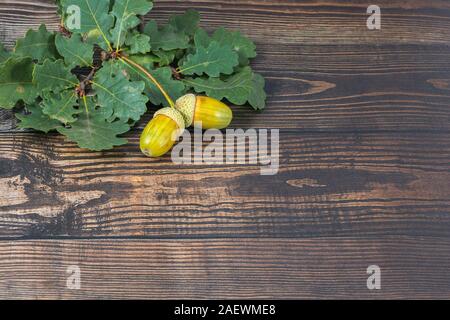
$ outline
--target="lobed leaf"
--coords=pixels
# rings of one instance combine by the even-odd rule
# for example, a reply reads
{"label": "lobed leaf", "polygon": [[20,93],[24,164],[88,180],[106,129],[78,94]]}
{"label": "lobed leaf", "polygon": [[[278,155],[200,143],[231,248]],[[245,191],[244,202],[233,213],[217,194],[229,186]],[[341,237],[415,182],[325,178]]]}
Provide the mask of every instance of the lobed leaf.
{"label": "lobed leaf", "polygon": [[99,104],[106,108],[112,109],[114,116],[124,121],[128,121],[130,119],[136,121],[147,111],[146,104],[148,102],[148,98],[143,93],[146,84],[142,81],[130,81],[124,73],[122,72],[123,68],[118,61],[111,61],[103,64],[103,68],[96,74],[92,83],[92,87],[96,90]]}
{"label": "lobed leaf", "polygon": [[55,3],[57,7],[57,11],[58,15],[63,16],[64,14],[64,13],[62,5],[61,0],[55,0]]}
{"label": "lobed leaf", "polygon": [[150,37],[150,43],[152,50],[160,50],[169,51],[179,49],[185,49],[189,47],[189,43],[190,39],[186,34],[178,32],[171,25],[167,25],[162,28],[158,28],[157,22],[152,20],[148,23],[144,29],[144,33]]}
{"label": "lobed leaf", "polygon": [[65,64],[70,68],[81,67],[85,67],[92,66],[93,64],[94,46],[91,44],[83,42],[81,35],[74,34],[69,38],[65,37],[60,34],[58,34],[55,41],[56,47],[59,53],[64,59]]}
{"label": "lobed leaf", "polygon": [[226,44],[232,46],[233,50],[237,52],[239,56],[239,61],[241,66],[248,65],[250,59],[257,57],[256,49],[256,45],[248,38],[244,36],[238,31],[229,31],[224,28],[219,28],[213,33],[212,40],[217,42],[221,44]]}
{"label": "lobed leaf", "polygon": [[7,109],[11,109],[15,106],[17,102],[22,100],[26,103],[32,103],[40,93],[33,84],[32,81],[32,77],[34,66],[32,58],[28,57],[21,57],[13,56],[0,65],[0,107]]}
{"label": "lobed leaf", "polygon": [[252,89],[249,95],[248,101],[252,107],[256,110],[261,110],[265,108],[266,104],[267,95],[265,91],[265,85],[266,85],[264,77],[260,74],[254,73],[253,76],[253,84]]}
{"label": "lobed leaf", "polygon": [[32,129],[46,133],[61,127],[61,122],[52,119],[48,116],[44,114],[42,109],[37,103],[33,103],[25,107],[29,113],[25,115],[23,114],[16,114],[16,118],[17,118],[21,121],[18,125],[19,128],[26,129]]}
{"label": "lobed leaf", "polygon": [[26,57],[30,57],[41,62],[47,59],[56,59],[58,55],[55,45],[55,33],[47,31],[46,26],[42,24],[37,31],[29,30],[26,34],[24,38],[17,40],[15,48],[15,54],[19,56]]}
{"label": "lobed leaf", "polygon": [[45,95],[43,101],[42,100],[43,113],[50,117],[52,119],[57,120],[65,124],[72,123],[78,119],[74,117],[81,112],[76,106],[78,106],[78,98],[76,93],[72,90],[66,90],[58,94],[53,93],[49,93]]}
{"label": "lobed leaf", "polygon": [[114,25],[114,16],[109,13],[111,2],[110,0],[61,0],[62,8],[64,12],[70,12],[72,8],[77,7],[80,9],[80,22],[78,26],[76,23],[76,16],[67,16],[64,21],[66,29],[74,33],[90,33],[96,35],[95,39],[97,44],[101,46],[104,49],[112,49],[108,37],[109,31]]}
{"label": "lobed leaf", "polygon": [[115,0],[113,6],[112,13],[116,19],[114,27],[110,33],[112,41],[116,48],[120,48],[124,43],[127,37],[126,37],[129,30],[134,28],[139,25],[141,21],[138,17],[138,15],[144,15],[148,13],[153,7],[153,2],[150,0]]}
{"label": "lobed leaf", "polygon": [[238,73],[224,80],[217,78],[204,79],[206,78],[187,79],[183,80],[189,85],[192,86],[197,93],[202,93],[204,92],[209,96],[222,101],[225,98],[232,103],[238,105],[243,105],[249,102],[253,108],[259,110],[264,109],[265,105],[266,95],[264,90],[265,82],[263,78],[260,75],[253,73],[250,67],[245,67]]}
{"label": "lobed leaf", "polygon": [[71,69],[65,65],[62,60],[53,61],[47,60],[41,65],[36,65],[33,74],[33,82],[36,86],[39,91],[44,92],[50,92],[48,91],[58,92],[64,89],[73,88],[77,86],[79,82],[77,78],[71,73]]}
{"label": "lobed leaf", "polygon": [[[153,65],[156,63],[158,63],[160,59],[155,55],[153,54],[138,54],[134,55],[130,55],[128,58],[133,61],[142,66],[147,66],[151,69],[153,69]],[[128,72],[127,68],[124,69]]]}
{"label": "lobed leaf", "polygon": [[145,54],[149,52],[150,52],[151,48],[150,43],[150,37],[146,35],[138,33],[134,33],[136,34],[129,35],[126,40],[125,43],[130,49],[128,51],[129,54]]}
{"label": "lobed leaf", "polygon": [[[176,100],[185,94],[185,86],[182,81],[174,80],[172,76],[172,69],[169,67],[161,67],[156,69],[152,69],[150,64],[144,66],[161,85],[172,99]],[[126,68],[130,75],[131,79],[136,80],[143,80],[145,83],[145,92],[148,96],[151,103],[158,106],[163,105],[167,107],[169,106],[163,95],[154,83],[141,71],[129,65],[125,63],[124,67]]]}
{"label": "lobed leaf", "polygon": [[168,51],[164,51],[160,50],[158,51],[154,51],[153,54],[157,57],[157,61],[160,67],[168,66],[172,63],[173,63],[176,57],[177,50]]}
{"label": "lobed leaf", "polygon": [[205,48],[209,46],[211,42],[211,38],[210,37],[205,29],[199,28],[196,32],[194,36],[194,43],[196,47],[205,47]]}
{"label": "lobed leaf", "polygon": [[233,73],[234,69],[239,63],[238,61],[239,57],[237,53],[228,45],[220,45],[217,41],[212,41],[207,48],[199,46],[194,54],[188,55],[185,61],[180,67],[180,73],[187,75],[191,75],[195,74],[200,75],[206,74],[212,77],[218,77],[222,74],[229,75]]}
{"label": "lobed leaf", "polygon": [[129,131],[130,127],[127,123],[119,121],[111,122],[107,119],[105,119],[104,114],[100,111],[96,110],[93,100],[85,98],[82,104],[83,111],[78,117],[77,121],[73,123],[68,127],[61,127],[57,128],[58,132],[66,136],[71,141],[75,142],[79,147],[95,151],[99,151],[111,149],[117,146],[123,145],[127,143],[127,139],[117,137]]}
{"label": "lobed leaf", "polygon": [[189,9],[184,14],[180,15],[175,15],[169,18],[169,25],[175,30],[179,33],[183,33],[189,36],[193,36],[196,32],[199,27],[200,17],[199,13],[195,10]]}
{"label": "lobed leaf", "polygon": [[256,50],[256,46],[251,40],[244,36],[238,31],[230,31],[223,28],[217,29],[211,37],[208,34],[205,30],[200,28],[196,32],[194,36],[194,40],[195,46],[200,47],[208,47],[211,42],[215,41],[221,45],[226,45],[231,47],[239,56],[239,66],[245,66],[249,64],[249,60],[257,56]]}
{"label": "lobed leaf", "polygon": [[[109,52],[125,48],[125,55],[148,70],[174,100],[185,94],[188,87],[219,100],[227,99],[232,103],[240,105],[248,103],[256,109],[264,109],[266,100],[265,81],[261,75],[254,73],[248,65],[250,60],[256,56],[255,44],[240,33],[220,28],[211,35],[199,27],[200,18],[198,12],[189,9],[185,14],[170,17],[168,24],[158,28],[156,21],[149,21],[142,34],[136,28],[140,22],[139,15],[144,15],[153,8],[152,0],[56,0],[58,11],[63,17],[65,27],[74,34],[69,38],[49,32],[43,25],[36,31],[29,31],[23,39],[17,41],[16,54],[10,54],[0,43],[0,106],[11,109],[20,101],[26,102],[29,113],[17,115],[21,122],[18,126],[48,132],[55,129],[82,148],[98,151],[127,143],[120,135],[130,130],[130,123],[136,123],[146,111],[148,101],[155,105],[169,106],[163,95],[154,83],[138,68],[131,66],[121,59],[104,62],[90,83],[96,96],[79,98],[73,89],[79,85],[79,79],[71,72],[74,67],[93,67],[94,44]],[[70,10],[80,8],[81,20],[78,27],[73,24],[76,20]],[[174,71],[171,65],[179,65],[178,74],[174,79]],[[179,80],[179,74],[192,77]],[[42,99],[39,105],[36,101],[39,95]]]}
{"label": "lobed leaf", "polygon": [[5,48],[3,44],[1,42],[0,45],[0,64],[6,61],[11,55],[11,53],[7,50]]}

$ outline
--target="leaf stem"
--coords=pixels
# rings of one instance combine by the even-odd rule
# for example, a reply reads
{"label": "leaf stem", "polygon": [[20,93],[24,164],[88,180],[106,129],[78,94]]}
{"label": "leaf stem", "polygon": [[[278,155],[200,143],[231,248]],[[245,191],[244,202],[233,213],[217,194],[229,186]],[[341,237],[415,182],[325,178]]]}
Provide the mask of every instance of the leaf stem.
{"label": "leaf stem", "polygon": [[185,72],[201,66],[207,66],[212,64],[217,63],[221,61],[222,60],[218,59],[213,61],[208,61],[194,65],[191,66],[183,69],[182,67],[179,67],[176,69],[178,73],[185,73]]}
{"label": "leaf stem", "polygon": [[89,117],[89,112],[87,103],[87,99],[85,95],[82,97],[84,104],[87,117]]}
{"label": "leaf stem", "polygon": [[98,29],[105,42],[108,46],[108,47],[111,52],[113,48],[112,48],[111,44],[107,38],[105,34],[101,28],[96,16],[92,9],[92,8],[89,2],[87,0],[86,2],[87,6],[94,21],[97,26]]}
{"label": "leaf stem", "polygon": [[178,73],[182,73],[181,74],[192,69],[196,68],[200,66],[204,66],[208,64],[206,63],[199,63],[201,64],[194,65],[190,67],[183,69],[180,67],[179,67],[176,69]]}
{"label": "leaf stem", "polygon": [[120,56],[120,58],[119,59],[129,64],[138,69],[146,75],[156,86],[161,92],[171,107],[173,108],[175,107],[175,103],[164,89],[161,84],[157,81],[155,77],[151,75],[151,73],[143,67],[130,59],[124,56]]}

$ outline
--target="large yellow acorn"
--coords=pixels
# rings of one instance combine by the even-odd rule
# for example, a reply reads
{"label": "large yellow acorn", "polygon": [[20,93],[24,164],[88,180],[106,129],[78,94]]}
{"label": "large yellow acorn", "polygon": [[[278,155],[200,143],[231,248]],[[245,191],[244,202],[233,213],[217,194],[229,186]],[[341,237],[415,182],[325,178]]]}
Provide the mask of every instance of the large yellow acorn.
{"label": "large yellow acorn", "polygon": [[182,134],[185,128],[185,124],[184,119],[180,112],[179,112],[173,108],[164,108],[155,113],[154,117],[145,128],[141,136],[140,143],[141,150],[147,157],[159,157],[164,155],[170,151],[178,139]]}
{"label": "large yellow acorn", "polygon": [[192,126],[203,129],[223,129],[228,127],[232,121],[233,115],[232,110],[225,104],[213,98],[202,96],[197,96],[193,94],[187,94],[176,101],[176,108],[183,116],[185,120],[185,126],[188,127]]}

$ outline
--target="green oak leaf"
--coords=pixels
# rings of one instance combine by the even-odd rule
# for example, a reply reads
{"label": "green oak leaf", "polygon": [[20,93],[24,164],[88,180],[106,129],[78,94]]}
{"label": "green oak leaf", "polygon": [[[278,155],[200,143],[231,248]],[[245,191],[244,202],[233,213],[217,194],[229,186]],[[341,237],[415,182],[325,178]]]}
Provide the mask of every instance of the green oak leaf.
{"label": "green oak leaf", "polygon": [[229,75],[233,73],[234,69],[239,63],[238,61],[239,57],[237,53],[228,45],[220,45],[217,41],[212,41],[207,48],[203,47],[198,47],[195,54],[189,54],[184,62],[180,67],[180,73],[187,75],[191,75],[195,74],[200,75],[206,74],[212,77],[218,77],[222,74]]}
{"label": "green oak leaf", "polygon": [[115,117],[125,121],[129,119],[137,121],[147,111],[146,104],[148,102],[148,98],[143,93],[146,84],[142,81],[130,81],[124,73],[122,72],[123,68],[119,61],[110,61],[112,62],[105,63],[102,69],[97,72],[92,83],[92,86],[97,93],[99,105],[112,109]]}
{"label": "green oak leaf", "polygon": [[169,51],[179,49],[185,49],[189,47],[189,43],[190,39],[186,34],[178,32],[171,25],[167,25],[162,28],[158,28],[157,22],[152,20],[145,26],[144,33],[150,37],[150,43],[152,50],[160,50]]}
{"label": "green oak leaf", "polygon": [[114,28],[110,32],[112,41],[115,45],[116,48],[120,48],[124,43],[126,39],[126,36],[129,30],[134,28],[139,25],[141,21],[138,17],[138,15],[145,15],[153,8],[153,4],[151,0],[115,0],[112,12],[116,19]]}
{"label": "green oak leaf", "polygon": [[[103,107],[99,105],[97,97],[95,95],[93,96],[86,96],[86,100],[83,99],[85,98],[78,99],[79,108],[80,112],[78,113],[82,113],[88,110],[88,112],[93,112],[99,117],[103,117],[103,119],[107,119],[110,122],[112,122],[119,119],[113,116],[113,109],[107,107]],[[128,121],[123,121],[126,122]]]}
{"label": "green oak leaf", "polygon": [[[143,65],[161,85],[172,99],[176,100],[185,94],[185,86],[182,81],[174,80],[172,76],[172,69],[169,67],[161,67],[153,70],[150,65]],[[126,68],[130,74],[131,79],[136,80],[143,80],[145,83],[145,92],[148,96],[151,103],[158,106],[163,105],[168,107],[169,105],[163,95],[153,82],[149,79],[146,76],[143,72],[129,65],[125,65]]]}
{"label": "green oak leaf", "polygon": [[61,2],[61,0],[55,0],[55,2],[57,6],[57,12],[59,16],[63,16],[63,8]]}
{"label": "green oak leaf", "polygon": [[177,32],[185,34],[189,36],[193,36],[197,30],[200,21],[200,17],[199,13],[195,10],[191,9],[187,11],[182,15],[176,15],[172,16],[169,20],[169,25],[173,27]]}
{"label": "green oak leaf", "polygon": [[3,44],[1,42],[0,44],[0,63],[2,63],[6,61],[11,55],[11,53],[7,50],[5,48]]}
{"label": "green oak leaf", "polygon": [[19,128],[26,129],[32,129],[46,133],[61,127],[61,122],[52,119],[48,116],[44,114],[42,109],[37,103],[33,103],[25,107],[29,113],[25,115],[21,114],[16,114],[16,118],[17,118],[21,121],[18,125]]}
{"label": "green oak leaf", "polygon": [[36,65],[33,74],[33,82],[36,86],[39,91],[49,91],[58,92],[64,89],[75,88],[79,83],[79,82],[75,75],[72,74],[70,68],[66,66],[62,60],[53,61],[47,60],[41,65]]}
{"label": "green oak leaf", "polygon": [[203,47],[205,48],[209,46],[211,42],[211,38],[210,37],[205,29],[199,28],[196,32],[194,36],[194,42],[196,47]]}
{"label": "green oak leaf", "polygon": [[15,54],[19,56],[30,57],[37,60],[41,62],[48,58],[51,59],[56,59],[58,56],[57,51],[55,45],[55,33],[47,31],[46,27],[45,25],[41,25],[38,30],[39,31],[30,30],[26,33],[25,37],[17,40],[15,48]]}
{"label": "green oak leaf", "polygon": [[104,113],[95,109],[95,107],[90,99],[86,98],[81,104],[82,113],[78,115],[78,120],[66,127],[57,128],[58,132],[66,136],[71,141],[75,142],[81,148],[97,151],[108,150],[118,146],[126,144],[127,140],[118,136],[129,131],[130,127],[127,123],[120,121],[111,122],[104,117]]}
{"label": "green oak leaf", "polygon": [[176,54],[176,50],[169,51],[165,51],[160,50],[156,51],[153,51],[153,54],[157,57],[157,61],[160,67],[168,66],[175,60]]}
{"label": "green oak leaf", "polygon": [[153,69],[153,66],[154,64],[159,62],[160,58],[159,58],[153,54],[144,54],[146,55],[141,54],[137,54],[135,55],[130,55],[129,58],[131,60],[142,66],[150,66],[150,69]]}
{"label": "green oak leaf", "polygon": [[153,51],[153,53],[143,55],[141,54],[133,55],[129,56],[130,59],[142,66],[146,66],[146,68],[150,70],[153,69],[155,64],[158,64],[159,67],[169,66],[175,59],[176,51]]}
{"label": "green oak leaf", "polygon": [[[110,122],[112,122],[116,120],[121,120],[116,118],[113,114],[113,109],[111,108],[99,106],[97,99],[98,98],[94,96],[92,97],[86,97],[86,103],[85,105],[84,100],[81,100],[81,105],[86,111],[86,107],[89,110],[94,110],[97,115],[97,116],[102,117]],[[124,122],[128,122],[126,121],[121,121]]]}
{"label": "green oak leaf", "polygon": [[249,60],[256,57],[256,46],[251,40],[244,36],[238,31],[235,32],[226,30],[227,29],[221,28],[217,29],[211,37],[208,34],[204,29],[199,28],[196,32],[194,36],[194,42],[196,47],[208,47],[212,41],[216,41],[221,45],[225,45],[230,46],[234,51],[238,53],[239,57],[239,63],[241,66],[245,66],[249,64]]}
{"label": "green oak leaf", "polygon": [[266,104],[267,95],[265,91],[265,80],[263,76],[259,74],[255,73],[254,72],[253,79],[253,85],[248,100],[249,104],[256,110],[261,110],[265,108]]}
{"label": "green oak leaf", "polygon": [[79,25],[76,24],[76,11],[72,11],[73,15],[68,14],[64,21],[66,29],[74,33],[78,33],[82,34],[87,33],[96,34],[95,42],[104,49],[112,49],[108,37],[108,32],[114,25],[114,16],[109,13],[111,1],[109,0],[61,0],[62,8],[64,12],[70,12],[74,8],[79,8],[81,16],[80,17]]}
{"label": "green oak leaf", "polygon": [[[152,71],[152,74],[163,87],[171,98],[175,101],[179,98],[184,95],[186,89],[184,84],[180,81],[173,79],[172,74],[172,69],[169,67],[162,67]],[[169,106],[167,102],[162,94],[153,83],[147,80],[146,83],[146,88],[145,90],[148,95],[150,100],[152,104],[156,105],[160,105]]]}
{"label": "green oak leaf", "polygon": [[94,46],[91,44],[83,42],[81,35],[77,34],[73,34],[70,38],[65,37],[60,34],[58,34],[55,41],[56,47],[59,53],[64,59],[66,65],[71,68],[80,67],[85,67],[92,66],[93,62],[94,50]]}
{"label": "green oak leaf", "polygon": [[32,82],[32,77],[34,66],[32,58],[28,57],[21,57],[13,56],[0,65],[0,107],[7,109],[12,109],[18,101],[22,100],[26,103],[33,103],[39,93],[36,89]]}
{"label": "green oak leaf", "polygon": [[151,48],[150,43],[150,37],[146,35],[137,33],[130,35],[126,38],[125,44],[130,48],[128,51],[129,54],[145,54],[149,52],[150,52]]}
{"label": "green oak leaf", "polygon": [[223,45],[225,44],[231,46],[233,50],[237,52],[239,56],[239,62],[241,66],[248,65],[249,59],[257,57],[256,49],[256,45],[248,38],[244,36],[238,31],[229,31],[224,28],[219,28],[213,33],[212,39]]}
{"label": "green oak leaf", "polygon": [[77,108],[74,107],[78,106],[78,99],[77,95],[74,90],[66,90],[58,94],[53,93],[49,93],[44,96],[44,100],[42,101],[43,113],[50,117],[52,119],[57,120],[65,124],[71,123],[76,121],[75,115],[79,114],[81,111]]}
{"label": "green oak leaf", "polygon": [[249,102],[255,110],[265,109],[266,94],[264,90],[265,82],[261,75],[253,73],[250,67],[244,67],[241,71],[225,80],[218,78],[211,78],[207,79],[203,78],[189,79],[184,80],[188,85],[192,86],[197,93],[201,93],[205,92],[208,96],[222,101],[225,98],[232,103],[238,105],[243,105]]}

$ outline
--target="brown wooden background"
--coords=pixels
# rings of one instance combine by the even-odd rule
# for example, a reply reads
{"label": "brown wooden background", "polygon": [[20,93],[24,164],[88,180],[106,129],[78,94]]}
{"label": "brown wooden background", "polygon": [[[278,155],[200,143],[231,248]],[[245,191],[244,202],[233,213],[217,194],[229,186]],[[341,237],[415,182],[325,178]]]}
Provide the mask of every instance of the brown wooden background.
{"label": "brown wooden background", "polygon": [[[249,113],[246,107],[236,107],[234,127],[281,128],[281,171],[275,177],[261,177],[257,166],[175,166],[167,159],[148,160],[139,153],[138,138],[145,121],[129,136],[130,144],[110,152],[94,153],[81,150],[57,135],[46,136],[17,130],[10,112],[0,111],[0,298],[379,298],[450,298],[450,2],[445,0],[309,1],[212,1],[157,1],[152,16],[164,22],[170,14],[194,7],[203,13],[203,26],[238,28],[257,41],[259,53],[253,67],[267,77],[269,97],[268,109],[262,114]],[[29,28],[44,22],[56,28],[55,6],[48,0],[0,1],[0,40],[9,46]],[[366,8],[375,1],[382,8],[382,31],[369,31],[366,27]],[[382,268],[382,291],[369,291],[366,286],[366,268],[374,263]],[[66,267],[78,264],[82,272],[82,290],[66,290]]]}

